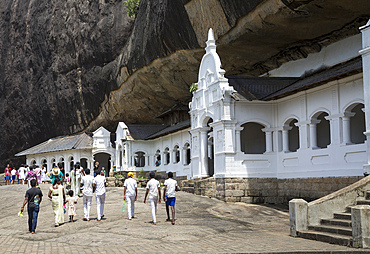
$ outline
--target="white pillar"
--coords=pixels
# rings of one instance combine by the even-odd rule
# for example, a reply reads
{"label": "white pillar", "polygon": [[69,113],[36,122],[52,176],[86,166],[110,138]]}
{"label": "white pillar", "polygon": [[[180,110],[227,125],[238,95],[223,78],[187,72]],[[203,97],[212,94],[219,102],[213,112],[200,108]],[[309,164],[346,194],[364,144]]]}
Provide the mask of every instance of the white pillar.
{"label": "white pillar", "polygon": [[343,139],[342,143],[345,144],[352,144],[351,139],[351,133],[350,122],[350,118],[354,116],[356,114],[352,112],[345,112],[342,117],[342,124],[343,128],[342,129]]}
{"label": "white pillar", "polygon": [[236,150],[234,151],[238,152],[241,152],[241,133],[240,135],[241,131],[245,128],[243,127],[238,127],[236,128],[235,129],[235,135],[236,143],[235,141],[236,145]]}
{"label": "white pillar", "polygon": [[208,166],[208,131],[211,129],[209,128],[204,128],[200,130],[200,176],[207,176]]}
{"label": "white pillar", "polygon": [[273,129],[269,128],[265,128],[261,130],[264,132],[265,132],[266,151],[265,153],[268,153],[273,152],[273,146],[272,133]]}
{"label": "white pillar", "polygon": [[290,126],[284,126],[282,130],[282,134],[283,148],[283,152],[290,152],[289,145],[289,131],[293,128]]}
{"label": "white pillar", "polygon": [[308,130],[308,122],[306,121],[304,122],[299,122],[294,124],[299,128],[299,149],[304,149],[308,148],[308,137],[309,139]]}
{"label": "white pillar", "polygon": [[310,147],[313,149],[319,148],[317,146],[317,124],[320,123],[320,120],[314,119],[313,118],[309,124],[310,130]]}
{"label": "white pillar", "polygon": [[149,157],[147,154],[145,157],[145,167],[149,167]]}
{"label": "white pillar", "polygon": [[182,165],[186,165],[186,148],[184,147],[183,146],[181,154],[180,161],[182,164]]}
{"label": "white pillar", "polygon": [[370,171],[370,71],[369,73],[370,67],[370,19],[366,25],[360,28],[362,35],[362,47],[363,49],[358,52],[362,55],[363,75],[363,84],[364,94],[365,116],[365,120],[366,130],[364,134],[366,135],[367,143],[366,141],[367,147],[367,162],[364,166],[364,173],[369,175]]}

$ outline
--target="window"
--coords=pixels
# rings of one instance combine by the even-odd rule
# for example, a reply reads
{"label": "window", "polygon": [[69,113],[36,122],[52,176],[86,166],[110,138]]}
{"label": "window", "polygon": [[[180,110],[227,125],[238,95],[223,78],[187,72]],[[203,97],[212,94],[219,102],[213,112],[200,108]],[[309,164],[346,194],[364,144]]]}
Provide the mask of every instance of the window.
{"label": "window", "polygon": [[[283,142],[287,142],[287,148],[283,150],[285,151],[290,152],[296,152],[299,148],[299,130],[297,125],[296,127],[295,123],[299,122],[296,119],[289,119],[285,124],[288,137],[288,140],[283,139]],[[283,146],[284,148],[284,143]]]}
{"label": "window", "polygon": [[54,168],[56,167],[56,161],[54,157],[51,161],[53,169]]}
{"label": "window", "polygon": [[145,165],[145,153],[140,151],[138,152],[136,152],[135,155],[135,167],[144,167]]}
{"label": "window", "polygon": [[163,162],[165,162],[164,165],[166,165],[170,163],[170,157],[169,148],[167,148],[169,147],[165,148],[164,153],[164,157],[165,161]]}
{"label": "window", "polygon": [[191,161],[191,151],[189,143],[186,143],[184,147],[185,153],[185,161],[184,165],[189,165]]}
{"label": "window", "polygon": [[157,167],[161,165],[161,159],[160,150],[157,150],[155,156],[155,166]]}
{"label": "window", "polygon": [[246,154],[263,154],[266,150],[265,133],[261,130],[265,127],[264,126],[260,124],[252,122],[241,125],[243,126],[240,126],[244,129],[241,131],[241,151],[245,153]]}
{"label": "window", "polygon": [[360,144],[365,142],[366,138],[366,137],[363,133],[366,131],[365,126],[365,114],[362,109],[364,108],[364,104],[358,104],[350,111],[355,114],[350,118],[350,134],[351,142],[354,144]]}
{"label": "window", "polygon": [[177,146],[175,146],[173,152],[174,150],[174,163],[179,163],[180,161],[180,153],[179,146],[175,145]]}
{"label": "window", "polygon": [[326,120],[325,117],[329,115],[328,114],[324,112],[322,112],[317,116],[317,120],[320,122],[316,124],[317,132],[317,137],[316,135],[317,141],[317,147],[322,148],[327,148],[328,144],[329,146],[331,142],[330,137],[330,124],[329,120]]}

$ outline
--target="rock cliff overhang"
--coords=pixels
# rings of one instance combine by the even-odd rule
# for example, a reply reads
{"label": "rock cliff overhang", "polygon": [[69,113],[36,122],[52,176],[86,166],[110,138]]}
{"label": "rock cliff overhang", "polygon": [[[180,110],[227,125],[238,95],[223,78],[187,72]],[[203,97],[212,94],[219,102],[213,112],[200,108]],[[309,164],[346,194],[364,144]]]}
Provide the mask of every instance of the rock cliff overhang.
{"label": "rock cliff overhang", "polygon": [[[228,1],[224,0],[194,0],[186,1],[162,1],[155,5],[149,1],[142,2],[129,42],[120,57],[120,64],[117,70],[116,79],[119,89],[113,91],[103,104],[101,114],[90,124],[89,128],[94,129],[101,125],[109,126],[123,120],[128,123],[155,123],[154,116],[178,102],[187,103],[191,97],[188,88],[192,82],[197,82],[198,69],[203,54],[208,29],[212,27],[215,32],[219,53],[226,75],[238,75],[257,76],[276,68],[286,62],[307,57],[308,54],[320,51],[322,47],[352,35],[360,33],[358,28],[366,23],[370,15],[370,1],[330,0],[324,1],[304,0],[270,0],[266,1],[258,0],[247,1],[239,0]],[[164,19],[158,20],[158,15]]]}

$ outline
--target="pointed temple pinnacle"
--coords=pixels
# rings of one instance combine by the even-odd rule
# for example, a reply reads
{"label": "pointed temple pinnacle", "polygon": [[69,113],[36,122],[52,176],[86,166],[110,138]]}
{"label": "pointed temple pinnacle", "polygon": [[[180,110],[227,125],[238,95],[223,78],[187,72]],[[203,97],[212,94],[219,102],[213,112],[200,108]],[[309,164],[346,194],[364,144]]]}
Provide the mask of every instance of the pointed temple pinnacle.
{"label": "pointed temple pinnacle", "polygon": [[208,53],[212,50],[214,50],[215,52],[216,48],[215,39],[213,30],[214,29],[210,28],[208,34],[208,38],[207,43],[206,41],[207,47],[204,49],[206,49],[206,53]]}

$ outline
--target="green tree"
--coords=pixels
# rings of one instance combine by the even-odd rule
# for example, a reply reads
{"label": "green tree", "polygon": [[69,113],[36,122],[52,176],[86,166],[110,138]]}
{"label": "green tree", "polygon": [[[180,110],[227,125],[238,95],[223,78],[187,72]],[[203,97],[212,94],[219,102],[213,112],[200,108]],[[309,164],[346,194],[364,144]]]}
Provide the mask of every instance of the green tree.
{"label": "green tree", "polygon": [[136,17],[136,15],[137,15],[140,3],[141,0],[125,0],[127,1],[123,1],[123,2],[126,7],[127,8],[129,17]]}

